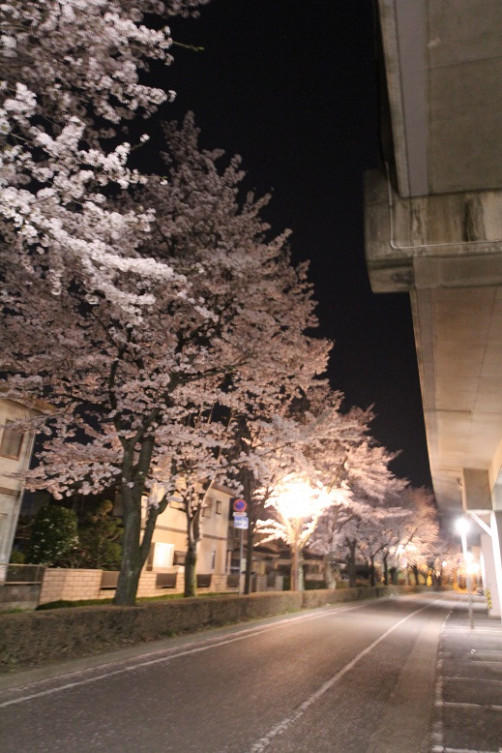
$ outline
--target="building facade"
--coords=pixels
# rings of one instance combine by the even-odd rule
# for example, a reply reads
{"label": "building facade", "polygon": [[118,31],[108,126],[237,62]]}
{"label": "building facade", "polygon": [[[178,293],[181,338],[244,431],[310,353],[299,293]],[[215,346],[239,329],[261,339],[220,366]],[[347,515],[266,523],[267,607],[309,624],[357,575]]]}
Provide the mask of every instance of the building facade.
{"label": "building facade", "polygon": [[0,397],[0,585],[5,581],[7,566],[9,562],[24,489],[23,475],[29,467],[32,453],[35,432],[19,428],[20,423],[33,416],[34,410],[18,402]]}
{"label": "building facade", "polygon": [[[197,573],[209,576],[225,576],[229,568],[229,519],[230,501],[234,493],[226,487],[213,484],[207,494],[201,520],[202,538],[198,545]],[[173,499],[158,519],[153,535],[151,548],[146,568],[157,573],[179,573],[183,571],[187,542],[187,518],[182,506]]]}

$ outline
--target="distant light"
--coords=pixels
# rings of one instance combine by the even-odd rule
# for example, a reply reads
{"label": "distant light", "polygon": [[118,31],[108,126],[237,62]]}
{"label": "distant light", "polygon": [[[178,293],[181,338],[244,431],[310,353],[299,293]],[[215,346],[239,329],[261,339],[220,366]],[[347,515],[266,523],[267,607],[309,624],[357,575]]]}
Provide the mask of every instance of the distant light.
{"label": "distant light", "polygon": [[312,498],[312,489],[306,482],[291,481],[282,487],[279,498],[281,513],[288,518],[300,518],[307,517],[311,514]]}
{"label": "distant light", "polygon": [[292,475],[285,478],[281,484],[277,487],[275,498],[275,505],[283,517],[289,519],[306,519],[318,514],[322,509],[327,507],[333,503],[333,498],[321,488],[315,488],[308,481],[296,476]]}
{"label": "distant light", "polygon": [[470,529],[470,522],[466,516],[461,516],[456,519],[455,523],[455,527],[457,531],[460,535],[466,535]]}

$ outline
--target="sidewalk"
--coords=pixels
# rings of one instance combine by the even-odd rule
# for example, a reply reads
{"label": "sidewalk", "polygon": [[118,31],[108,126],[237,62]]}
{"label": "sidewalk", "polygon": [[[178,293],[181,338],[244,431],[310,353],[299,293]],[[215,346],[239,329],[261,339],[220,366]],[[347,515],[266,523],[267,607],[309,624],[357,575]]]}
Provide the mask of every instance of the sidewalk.
{"label": "sidewalk", "polygon": [[435,699],[435,718],[430,753],[502,753],[502,624],[500,618],[488,617],[484,599],[475,595],[472,602],[473,630],[470,625],[468,596],[458,593],[447,601],[452,610],[443,627],[438,650],[438,664]]}

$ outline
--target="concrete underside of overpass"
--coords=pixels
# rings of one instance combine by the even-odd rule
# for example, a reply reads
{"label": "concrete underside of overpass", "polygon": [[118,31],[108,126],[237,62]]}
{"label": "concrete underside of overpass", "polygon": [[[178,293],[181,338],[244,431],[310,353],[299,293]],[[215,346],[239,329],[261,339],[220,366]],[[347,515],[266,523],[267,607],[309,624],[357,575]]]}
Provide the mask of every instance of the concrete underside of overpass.
{"label": "concrete underside of overpass", "polygon": [[409,291],[412,308],[432,481],[440,509],[449,514],[464,509],[477,515],[493,543],[493,587],[498,593],[498,614],[502,600],[502,570],[500,548],[502,517],[502,90],[502,3],[498,0],[378,0],[388,120],[383,129],[384,166],[366,175],[366,200],[365,223],[367,267],[374,292]]}
{"label": "concrete underside of overpass", "polygon": [[[376,172],[366,175],[366,240],[367,263],[374,292],[409,291],[411,301],[431,472],[437,500],[444,512],[460,511],[462,507],[462,472],[464,468],[486,468],[492,487],[496,481],[502,462],[502,249],[484,237],[478,244],[466,240],[446,227],[455,216],[459,221],[465,208],[460,205],[472,196],[455,194],[456,214],[442,196],[403,200],[394,194],[384,174]],[[422,239],[410,238],[410,228],[420,215],[421,231],[426,227],[430,237],[437,223],[438,229],[434,244],[426,245]],[[499,210],[500,234],[502,239],[502,193],[491,191],[488,197]],[[443,213],[438,205],[441,201],[447,207]],[[445,232],[449,232],[450,241],[444,241]],[[480,205],[483,196],[476,197]]]}

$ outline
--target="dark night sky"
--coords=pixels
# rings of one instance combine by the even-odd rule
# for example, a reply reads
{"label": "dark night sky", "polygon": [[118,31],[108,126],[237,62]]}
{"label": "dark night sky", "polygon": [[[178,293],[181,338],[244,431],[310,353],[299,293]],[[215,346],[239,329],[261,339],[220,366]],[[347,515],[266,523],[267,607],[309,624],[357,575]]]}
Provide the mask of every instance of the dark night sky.
{"label": "dark night sky", "polygon": [[379,153],[373,3],[369,0],[213,0],[195,21],[173,20],[171,27],[175,40],[205,48],[198,53],[176,47],[174,65],[165,72],[165,86],[178,92],[176,103],[163,109],[164,118],[181,118],[188,109],[194,111],[204,147],[219,147],[242,156],[249,186],[261,194],[272,191],[273,197],[266,216],[278,233],[286,226],[294,230],[291,243],[295,261],[311,259],[310,277],[315,287],[321,334],[335,341],[329,372],[332,386],[345,393],[347,405],[374,406],[377,415],[372,434],[390,450],[403,450],[392,470],[417,485],[430,485],[415,349],[408,295],[376,295],[371,292],[364,262],[362,188],[363,171],[378,165]]}

